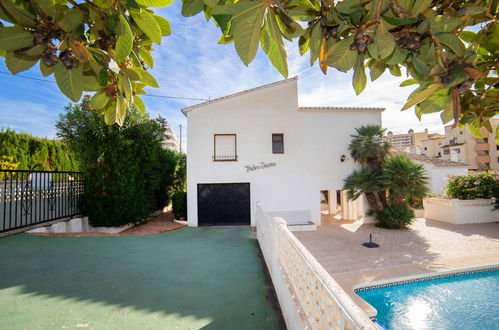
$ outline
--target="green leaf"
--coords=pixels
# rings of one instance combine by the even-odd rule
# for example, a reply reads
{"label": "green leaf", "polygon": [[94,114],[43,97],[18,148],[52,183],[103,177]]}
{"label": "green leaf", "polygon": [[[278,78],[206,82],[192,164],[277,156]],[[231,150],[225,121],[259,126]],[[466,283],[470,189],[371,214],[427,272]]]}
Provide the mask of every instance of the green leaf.
{"label": "green leaf", "polygon": [[433,94],[436,91],[442,87],[442,84],[434,84],[429,86],[424,89],[418,91],[410,95],[407,102],[403,107],[402,110],[405,110],[423,101]]}
{"label": "green leaf", "polygon": [[232,25],[232,29],[236,51],[244,64],[249,65],[254,58],[258,49],[263,19],[265,11],[265,3],[253,2],[251,9],[237,15],[233,16]]}
{"label": "green leaf", "polygon": [[478,6],[468,6],[464,7],[460,7],[458,13],[462,16],[471,16],[481,14],[485,12],[487,8],[486,7]]}
{"label": "green leaf", "polygon": [[385,21],[380,21],[380,22],[377,28],[376,33],[375,41],[379,56],[382,59],[384,59],[391,55],[395,49],[396,45],[395,41],[392,34],[388,31],[385,25]]}
{"label": "green leaf", "polygon": [[97,92],[99,93],[94,94],[90,100],[90,105],[93,109],[98,110],[103,109],[106,105],[109,100],[104,91]]}
{"label": "green leaf", "polygon": [[457,55],[463,57],[465,54],[466,49],[463,43],[456,35],[448,33],[444,33],[442,34],[437,34],[437,39],[445,46]]}
{"label": "green leaf", "polygon": [[386,68],[386,66],[384,63],[374,60],[376,59],[371,59],[369,63],[369,65],[371,81],[374,81],[380,77],[384,72]]}
{"label": "green leaf", "polygon": [[126,101],[123,97],[117,97],[115,102],[111,103],[106,109],[104,113],[104,120],[107,125],[111,125],[115,123],[121,126],[123,124],[126,113],[127,108]]}
{"label": "green leaf", "polygon": [[128,68],[125,68],[122,70],[130,79],[135,81],[143,79],[139,72],[137,72]]}
{"label": "green leaf", "polygon": [[162,31],[155,18],[150,14],[146,11],[142,10],[140,13],[132,12],[131,13],[132,18],[139,27],[146,35],[150,39],[155,43],[160,44],[161,42]]}
{"label": "green leaf", "polygon": [[139,74],[141,78],[140,81],[152,87],[159,87],[159,85],[154,77],[147,71],[143,69],[134,67],[131,67],[127,69],[133,71],[138,74]]}
{"label": "green leaf", "polygon": [[82,77],[82,81],[81,85],[83,90],[86,91],[96,91],[102,88],[102,87],[99,82],[99,81],[95,75],[83,75]]}
{"label": "green leaf", "polygon": [[22,71],[28,70],[30,68],[35,65],[38,60],[38,58],[37,58],[22,56],[17,55],[12,52],[7,52],[5,59],[5,63],[8,69],[12,74],[16,74]]}
{"label": "green leaf", "polygon": [[119,22],[117,30],[117,36],[118,36],[116,44],[115,55],[114,57],[117,62],[122,59],[127,58],[132,50],[133,44],[133,40],[134,38],[130,27],[127,21],[124,16],[120,15],[119,18]]}
{"label": "green leaf", "polygon": [[412,59],[412,63],[417,71],[424,76],[426,76],[430,74],[430,69],[426,63],[421,59],[417,56],[413,56]]}
{"label": "green leaf", "polygon": [[401,70],[399,66],[397,65],[389,65],[389,70],[392,75],[397,76],[401,76]]}
{"label": "green leaf", "polygon": [[40,66],[39,64],[40,70],[41,72],[44,77],[51,75],[54,71],[54,65],[49,66],[47,65],[42,61],[40,61]]}
{"label": "green leaf", "polygon": [[185,0],[182,5],[182,7],[181,12],[183,16],[193,16],[197,14],[203,10],[204,6],[204,1],[202,0]]}
{"label": "green leaf", "polygon": [[384,59],[383,60],[384,63],[390,65],[396,65],[404,62],[409,54],[411,52],[407,49],[403,48],[395,47],[395,49],[391,55]]}
{"label": "green leaf", "polygon": [[222,30],[223,34],[229,34],[230,30],[230,26],[231,26],[230,22],[232,17],[232,15],[222,14],[218,14],[220,15],[213,15],[213,17],[216,23],[220,28]]}
{"label": "green leaf", "polygon": [[408,79],[404,81],[398,86],[403,87],[411,85],[416,84],[419,82],[415,79]]}
{"label": "green leaf", "polygon": [[309,35],[308,30],[306,33],[299,38],[299,49],[300,55],[304,55],[310,48],[309,41]]}
{"label": "green leaf", "polygon": [[417,15],[425,11],[426,9],[431,8],[432,0],[416,0],[411,10],[412,12],[413,13]]}
{"label": "green leaf", "polygon": [[312,29],[311,29],[309,42],[310,52],[310,64],[313,65],[318,58],[319,56],[321,41],[323,37],[322,31],[322,27],[320,23],[321,22],[316,22]]}
{"label": "green leaf", "polygon": [[460,37],[463,40],[469,43],[474,42],[476,39],[477,35],[475,32],[469,31],[462,31]]}
{"label": "green leaf", "polygon": [[450,97],[447,89],[439,89],[429,97],[418,105],[420,108],[420,113],[423,114],[438,112],[444,109],[447,103],[450,102]]}
{"label": "green leaf", "polygon": [[261,35],[261,42],[262,48],[272,63],[278,70],[283,76],[287,78],[288,74],[287,57],[286,51],[284,47],[284,42],[277,22],[275,17],[273,13],[268,13],[266,21],[263,26],[263,32]]}
{"label": "green leaf", "polygon": [[450,99],[446,104],[444,110],[440,115],[441,119],[443,124],[446,124],[454,119],[453,103]]}
{"label": "green leaf", "polygon": [[162,36],[170,35],[171,33],[171,27],[169,21],[161,16],[157,15],[152,15],[158,24],[160,28]]}
{"label": "green leaf", "polygon": [[138,108],[142,115],[145,115],[146,113],[146,107],[142,99],[137,95],[135,95],[134,98],[134,103],[137,108]]}
{"label": "green leaf", "polygon": [[221,0],[204,0],[204,3],[209,7],[213,7],[217,6],[220,1]]}
{"label": "green leaf", "polygon": [[63,30],[67,32],[71,32],[75,30],[78,26],[82,24],[83,16],[82,12],[78,9],[76,8],[72,8],[68,10],[67,10],[63,16],[57,23]]}
{"label": "green leaf", "polygon": [[497,125],[495,132],[495,137],[496,145],[499,145],[499,125]]}
{"label": "green leaf", "polygon": [[54,68],[54,74],[57,84],[62,92],[69,98],[74,102],[77,102],[80,98],[83,91],[82,82],[83,76],[81,68],[81,64],[71,69],[67,69],[62,62],[58,61]]}
{"label": "green leaf", "polygon": [[383,19],[390,24],[394,26],[401,26],[413,24],[417,22],[418,20],[415,18],[395,18],[384,16],[383,15]]}
{"label": "green leaf", "polygon": [[140,47],[139,54],[140,56],[144,61],[149,68],[153,68],[154,63],[153,58],[150,51],[142,47],[141,49]]}
{"label": "green leaf", "polygon": [[7,20],[13,23],[19,23],[19,25],[30,27],[34,27],[36,24],[34,15],[27,11],[10,0],[0,0],[0,2],[5,10],[14,20]]}
{"label": "green leaf", "polygon": [[47,47],[43,44],[40,44],[28,49],[20,51],[21,50],[16,51],[16,54],[19,55],[31,57],[38,57],[42,55],[46,48]]}
{"label": "green leaf", "polygon": [[132,95],[132,86],[129,78],[122,72],[121,71],[119,75],[122,89],[125,94],[126,100],[130,100]]}
{"label": "green leaf", "polygon": [[46,14],[49,16],[54,17],[56,14],[55,10],[56,10],[55,4],[55,0],[37,0],[37,2],[40,7],[44,12]]}
{"label": "green leaf", "polygon": [[432,19],[430,19],[430,28],[431,28],[433,32],[437,33],[442,32],[450,32],[454,31],[461,23],[461,21],[458,17],[448,16],[437,16]]}
{"label": "green leaf", "polygon": [[346,72],[352,68],[355,64],[357,59],[357,51],[350,50],[350,46],[353,40],[353,37],[349,37],[351,38],[344,39],[334,44],[328,50],[325,62],[323,63],[335,67],[341,71]]}
{"label": "green leaf", "polygon": [[365,72],[365,68],[362,57],[359,57],[359,58],[356,65],[355,66],[353,80],[353,86],[356,93],[358,95],[364,90],[367,82],[367,80]]}
{"label": "green leaf", "polygon": [[31,46],[33,45],[33,37],[32,33],[28,31],[21,27],[15,26],[11,26],[7,27],[0,27],[0,49],[8,51],[13,51]]}
{"label": "green leaf", "polygon": [[173,0],[135,0],[137,3],[143,6],[148,7],[164,7],[169,6],[172,2],[173,4]]}

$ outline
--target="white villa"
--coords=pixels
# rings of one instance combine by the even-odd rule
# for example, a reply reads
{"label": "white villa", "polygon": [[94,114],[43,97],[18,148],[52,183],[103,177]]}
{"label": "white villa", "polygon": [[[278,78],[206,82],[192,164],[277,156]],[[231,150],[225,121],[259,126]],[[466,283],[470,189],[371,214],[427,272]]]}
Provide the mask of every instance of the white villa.
{"label": "white villa", "polygon": [[289,224],[321,224],[321,190],[329,193],[329,209],[322,213],[336,214],[339,209],[339,217],[346,219],[364,219],[366,201],[361,199],[354,202],[347,201],[344,192],[339,192],[342,188],[344,178],[358,165],[351,159],[347,148],[355,129],[362,125],[373,124],[381,125],[381,113],[384,108],[360,107],[299,107],[297,78],[291,78],[219,98],[182,109],[187,118],[189,147],[187,157],[188,222],[190,226],[244,224],[254,226],[257,202],[267,212],[284,213]]}

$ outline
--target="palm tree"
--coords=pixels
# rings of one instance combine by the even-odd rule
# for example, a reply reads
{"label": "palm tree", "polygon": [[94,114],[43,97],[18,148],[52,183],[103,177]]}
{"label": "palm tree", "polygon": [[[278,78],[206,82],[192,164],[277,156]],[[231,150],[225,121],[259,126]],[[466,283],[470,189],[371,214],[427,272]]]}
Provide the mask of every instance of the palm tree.
{"label": "palm tree", "polygon": [[[381,177],[381,165],[390,155],[390,151],[391,145],[383,139],[385,130],[379,125],[364,125],[356,129],[356,135],[352,135],[352,140],[348,148],[353,159],[359,163],[364,167],[366,166],[372,171],[367,179],[368,172],[353,172],[345,182],[349,187],[345,186],[346,191],[353,188],[352,184],[356,182],[361,185],[366,184],[368,179],[376,179]],[[387,204],[386,197],[386,193],[385,189],[381,189],[376,183],[367,187],[370,189],[364,190],[360,185],[358,191],[362,191],[365,193],[371,208],[381,210]],[[375,189],[380,188],[379,191]]]}
{"label": "palm tree", "polygon": [[380,169],[382,163],[390,154],[391,144],[383,139],[385,130],[379,125],[364,125],[356,129],[356,135],[350,136],[353,138],[348,148],[353,159],[363,166],[367,166],[375,170]]}
{"label": "palm tree", "polygon": [[347,198],[350,200],[355,200],[364,194],[365,194],[369,204],[372,209],[382,210],[384,206],[379,197],[378,192],[386,190],[386,186],[383,181],[383,179],[379,172],[369,168],[364,167],[359,170],[354,170],[344,181],[344,185],[343,189],[347,191]]}
{"label": "palm tree", "polygon": [[404,155],[396,155],[386,159],[382,165],[382,181],[385,182],[388,188],[388,192],[391,205],[401,204],[408,199],[424,197],[428,191],[427,185],[428,179],[425,168],[420,164],[414,162]]}

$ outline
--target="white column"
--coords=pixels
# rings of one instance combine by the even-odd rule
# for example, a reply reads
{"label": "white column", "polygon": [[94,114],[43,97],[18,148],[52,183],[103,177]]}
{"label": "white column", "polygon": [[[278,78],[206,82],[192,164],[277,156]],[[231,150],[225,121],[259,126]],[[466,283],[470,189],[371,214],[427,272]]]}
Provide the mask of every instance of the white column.
{"label": "white column", "polygon": [[346,192],[342,190],[341,193],[342,214],[342,218],[345,219],[349,219],[349,203],[346,197]]}
{"label": "white column", "polygon": [[328,190],[329,211],[329,214],[335,214],[337,209],[337,195],[336,190]]}

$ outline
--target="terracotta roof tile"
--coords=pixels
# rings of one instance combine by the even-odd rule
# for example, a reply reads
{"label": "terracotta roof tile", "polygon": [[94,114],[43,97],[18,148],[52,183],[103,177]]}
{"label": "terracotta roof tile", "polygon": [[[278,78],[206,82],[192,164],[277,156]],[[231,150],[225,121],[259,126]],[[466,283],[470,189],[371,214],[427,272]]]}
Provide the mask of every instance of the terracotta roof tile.
{"label": "terracotta roof tile", "polygon": [[466,167],[469,165],[465,163],[451,161],[433,157],[431,157],[423,155],[415,154],[403,152],[392,152],[395,154],[403,154],[407,156],[409,158],[413,160],[428,163],[436,166],[440,166],[444,167],[447,166]]}

